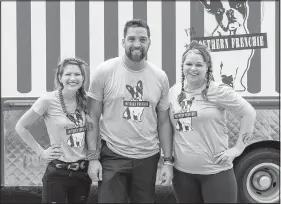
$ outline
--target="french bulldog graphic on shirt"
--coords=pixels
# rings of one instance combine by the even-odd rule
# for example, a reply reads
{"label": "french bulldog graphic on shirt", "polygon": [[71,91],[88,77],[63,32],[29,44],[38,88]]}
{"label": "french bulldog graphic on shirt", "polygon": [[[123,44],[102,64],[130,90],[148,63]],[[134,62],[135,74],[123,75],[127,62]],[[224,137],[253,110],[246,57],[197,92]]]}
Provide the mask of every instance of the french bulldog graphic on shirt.
{"label": "french bulldog graphic on shirt", "polygon": [[75,122],[75,126],[74,128],[66,129],[66,134],[69,135],[67,142],[68,146],[73,147],[80,147],[84,146],[84,144],[86,128],[87,127],[83,126],[83,118],[81,114],[74,114]]}
{"label": "french bulldog graphic on shirt", "polygon": [[126,86],[127,91],[130,95],[131,96],[129,100],[127,100],[123,101],[123,106],[125,106],[127,107],[124,112],[123,114],[123,118],[127,120],[142,122],[142,117],[144,110],[145,107],[149,107],[149,102],[147,101],[143,101],[143,83],[140,79],[135,86],[127,85]]}
{"label": "french bulldog graphic on shirt", "polygon": [[197,115],[197,111],[190,111],[190,109],[195,98],[196,97],[191,97],[193,98],[187,99],[182,100],[180,104],[181,108],[181,110],[179,113],[175,113],[174,116],[175,119],[177,119],[176,126],[176,130],[180,132],[182,132],[193,131],[192,124],[192,117],[198,116]]}

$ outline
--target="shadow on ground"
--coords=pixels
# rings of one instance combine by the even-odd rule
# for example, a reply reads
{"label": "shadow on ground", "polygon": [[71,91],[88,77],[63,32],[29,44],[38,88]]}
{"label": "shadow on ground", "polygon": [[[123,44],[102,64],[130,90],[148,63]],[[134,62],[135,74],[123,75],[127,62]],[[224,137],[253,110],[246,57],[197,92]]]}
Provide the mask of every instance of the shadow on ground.
{"label": "shadow on ground", "polygon": [[[0,203],[41,203],[41,199],[42,187],[40,186],[33,187],[27,186],[29,187],[1,187],[1,201]],[[155,191],[155,202],[158,203],[175,203],[176,201],[172,190],[171,187],[156,186]],[[92,185],[89,198],[87,203],[97,203],[97,186],[93,185]]]}

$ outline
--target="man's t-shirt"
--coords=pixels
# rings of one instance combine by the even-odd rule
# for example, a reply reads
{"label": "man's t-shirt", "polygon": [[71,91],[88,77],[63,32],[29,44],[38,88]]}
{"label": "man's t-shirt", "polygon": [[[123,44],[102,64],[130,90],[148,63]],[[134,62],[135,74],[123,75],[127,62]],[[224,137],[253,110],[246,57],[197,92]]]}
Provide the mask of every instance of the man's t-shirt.
{"label": "man's t-shirt", "polygon": [[226,85],[216,83],[212,81],[207,94],[208,100],[207,102],[201,97],[201,92],[205,87],[204,85],[201,89],[195,92],[186,92],[186,99],[180,104],[178,103],[177,98],[181,91],[181,84],[174,85],[169,91],[170,109],[170,119],[171,119],[174,131],[174,145],[175,167],[179,170],[187,173],[200,174],[212,174],[232,168],[233,164],[232,163],[222,164],[215,164],[215,160],[214,155],[227,149],[228,149],[228,137],[226,125],[226,109],[234,112],[240,109],[246,101],[230,87]]}
{"label": "man's t-shirt", "polygon": [[77,118],[76,114],[72,114],[76,120],[76,124],[67,118],[63,111],[60,103],[58,91],[57,90],[52,92],[47,93],[41,97],[35,102],[31,108],[38,114],[42,116],[45,122],[48,134],[50,138],[50,144],[52,145],[57,144],[61,145],[63,153],[59,160],[67,162],[73,162],[77,161],[81,159],[85,159],[86,154],[85,137],[85,115],[82,110],[82,118]]}
{"label": "man's t-shirt", "polygon": [[160,111],[167,110],[169,107],[168,95],[169,87],[168,79],[166,73],[149,62],[143,70],[139,71],[133,71],[126,67],[120,56],[106,61],[100,64],[91,74],[91,81],[89,89],[88,96],[95,99],[103,102],[103,110],[100,125],[100,132],[102,139],[106,141],[109,148],[116,153],[123,156],[131,158],[145,158],[153,155],[159,152],[159,142],[157,128],[157,116],[156,109]]}

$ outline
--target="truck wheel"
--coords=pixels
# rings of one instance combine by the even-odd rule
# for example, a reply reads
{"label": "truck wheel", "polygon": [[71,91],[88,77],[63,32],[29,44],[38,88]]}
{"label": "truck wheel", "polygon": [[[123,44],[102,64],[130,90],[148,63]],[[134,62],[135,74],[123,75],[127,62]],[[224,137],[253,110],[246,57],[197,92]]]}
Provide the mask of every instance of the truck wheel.
{"label": "truck wheel", "polygon": [[279,151],[275,149],[269,148],[260,148],[249,152],[240,158],[236,158],[239,160],[235,164],[234,169],[237,181],[238,189],[238,198],[239,202],[252,203],[279,203],[280,187],[280,174],[279,176],[280,168],[280,158]]}

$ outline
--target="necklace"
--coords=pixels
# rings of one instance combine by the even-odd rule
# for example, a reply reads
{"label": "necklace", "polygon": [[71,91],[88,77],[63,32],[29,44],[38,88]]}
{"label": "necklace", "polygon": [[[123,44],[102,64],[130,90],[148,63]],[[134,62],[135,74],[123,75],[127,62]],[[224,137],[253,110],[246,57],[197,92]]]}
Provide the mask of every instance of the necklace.
{"label": "necklace", "polygon": [[67,115],[65,116],[76,125],[78,126],[79,124],[79,119],[82,120],[83,120],[83,118],[81,114],[80,109],[78,105],[79,104],[77,94],[76,95],[76,110],[75,108],[76,120],[74,116],[67,112],[66,106],[64,100],[62,92],[62,90],[60,87],[59,92],[59,97],[63,112]]}

